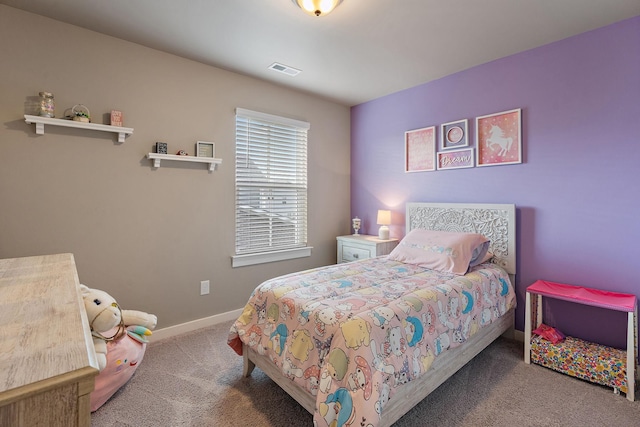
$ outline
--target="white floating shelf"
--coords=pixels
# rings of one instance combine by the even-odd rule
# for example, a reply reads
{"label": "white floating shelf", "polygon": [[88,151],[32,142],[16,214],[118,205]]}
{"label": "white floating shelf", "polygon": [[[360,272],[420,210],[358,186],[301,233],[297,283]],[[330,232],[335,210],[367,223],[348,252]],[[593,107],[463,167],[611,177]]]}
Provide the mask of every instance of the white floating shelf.
{"label": "white floating shelf", "polygon": [[154,164],[152,165],[156,168],[160,168],[162,160],[181,161],[188,162],[205,163],[209,164],[209,171],[215,171],[217,165],[222,163],[222,159],[216,158],[189,156],[172,155],[168,154],[148,153],[147,158],[154,160]]}
{"label": "white floating shelf", "polygon": [[82,122],[71,120],[51,118],[29,115],[25,115],[25,121],[30,124],[33,123],[36,125],[36,134],[41,135],[45,133],[44,129],[46,124],[55,126],[76,128],[93,130],[106,132],[110,132],[118,134],[118,142],[125,142],[125,137],[133,133],[133,128],[129,128],[99,124]]}

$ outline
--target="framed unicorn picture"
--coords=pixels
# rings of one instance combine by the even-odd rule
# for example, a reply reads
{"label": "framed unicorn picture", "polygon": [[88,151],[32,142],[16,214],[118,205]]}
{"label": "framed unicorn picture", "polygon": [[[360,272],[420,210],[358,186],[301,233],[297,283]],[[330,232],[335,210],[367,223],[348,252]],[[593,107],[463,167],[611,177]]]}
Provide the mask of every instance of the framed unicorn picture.
{"label": "framed unicorn picture", "polygon": [[516,109],[483,116],[476,118],[476,167],[487,166],[517,164],[522,163],[522,132],[521,109]]}

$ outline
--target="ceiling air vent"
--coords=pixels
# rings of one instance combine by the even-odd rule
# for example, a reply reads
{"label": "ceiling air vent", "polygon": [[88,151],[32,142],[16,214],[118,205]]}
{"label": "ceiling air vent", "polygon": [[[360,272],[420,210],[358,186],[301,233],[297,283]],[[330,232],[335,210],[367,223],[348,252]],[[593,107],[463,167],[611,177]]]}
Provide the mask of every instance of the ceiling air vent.
{"label": "ceiling air vent", "polygon": [[290,76],[295,76],[301,72],[301,70],[296,69],[283,64],[277,63],[272,63],[268,68],[272,70],[280,72],[286,74]]}

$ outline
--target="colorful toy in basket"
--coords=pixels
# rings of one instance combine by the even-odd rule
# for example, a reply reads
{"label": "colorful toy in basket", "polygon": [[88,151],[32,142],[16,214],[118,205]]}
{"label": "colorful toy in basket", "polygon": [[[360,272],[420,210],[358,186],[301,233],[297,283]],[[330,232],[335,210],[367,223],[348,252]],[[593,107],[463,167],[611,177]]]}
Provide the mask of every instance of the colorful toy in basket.
{"label": "colorful toy in basket", "polygon": [[92,334],[100,372],[95,381],[95,388],[91,395],[91,412],[95,411],[101,406],[121,387],[132,377],[143,357],[146,349],[147,338],[155,327],[157,323],[157,317],[152,314],[134,310],[122,310],[112,296],[103,291],[80,285],[83,300]]}

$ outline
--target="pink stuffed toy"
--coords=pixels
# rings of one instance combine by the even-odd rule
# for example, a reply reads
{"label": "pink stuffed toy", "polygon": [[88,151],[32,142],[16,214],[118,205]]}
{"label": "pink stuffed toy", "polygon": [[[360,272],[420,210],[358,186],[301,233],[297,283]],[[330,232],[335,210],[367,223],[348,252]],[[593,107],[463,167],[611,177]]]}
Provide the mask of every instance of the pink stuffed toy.
{"label": "pink stuffed toy", "polygon": [[145,354],[147,339],[157,324],[157,316],[143,312],[132,310],[121,310],[114,298],[104,291],[89,288],[84,285],[80,285],[81,292],[93,338],[100,374],[96,377],[94,390],[91,394],[91,412],[95,411],[101,406],[121,387],[131,378]]}
{"label": "pink stuffed toy", "polygon": [[146,349],[146,344],[139,341],[126,334],[120,339],[116,341],[111,341],[107,343],[108,352],[106,358],[106,366],[95,379],[95,387],[90,398],[91,408],[91,412],[94,412],[110,399],[112,395],[130,380],[144,356]]}

